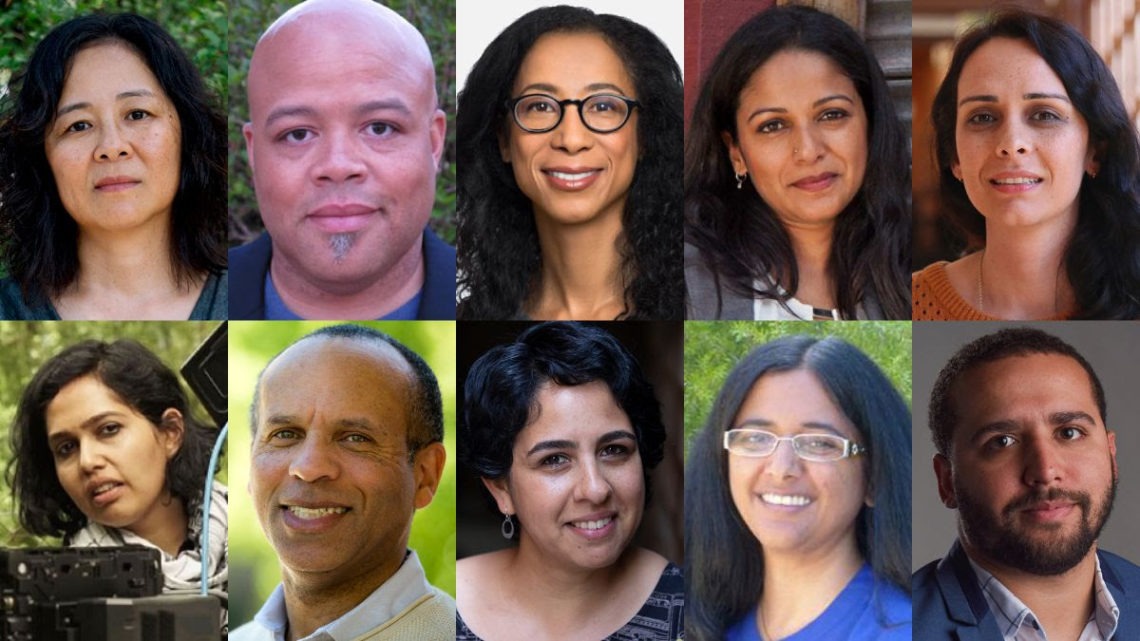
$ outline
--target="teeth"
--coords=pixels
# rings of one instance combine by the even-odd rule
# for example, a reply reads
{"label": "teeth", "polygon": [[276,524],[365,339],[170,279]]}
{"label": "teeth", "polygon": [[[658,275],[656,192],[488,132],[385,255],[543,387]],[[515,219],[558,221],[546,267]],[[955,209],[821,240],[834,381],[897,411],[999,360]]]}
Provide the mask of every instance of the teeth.
{"label": "teeth", "polygon": [[117,486],[117,483],[113,482],[107,482],[96,487],[93,492],[92,495],[98,495],[105,492],[110,490]]}
{"label": "teeth", "polygon": [[567,181],[577,181],[582,180],[594,173],[593,171],[589,171],[581,173],[568,173],[553,171],[549,174],[559,179]]}
{"label": "teeth", "polygon": [[308,520],[315,519],[334,514],[342,514],[347,512],[347,508],[343,507],[313,508],[308,508],[296,506],[289,506],[287,509],[292,513],[299,518]]}
{"label": "teeth", "polygon": [[1035,184],[1041,182],[1043,179],[1026,177],[1024,178],[1017,178],[995,179],[992,182],[996,184],[1003,185]]}
{"label": "teeth", "polygon": [[576,528],[591,530],[597,530],[602,528],[609,524],[614,519],[611,517],[593,521],[586,521],[574,522],[572,523]]}
{"label": "teeth", "polygon": [[776,494],[766,493],[761,495],[762,499],[767,503],[786,506],[805,506],[812,502],[810,498],[804,496],[784,495]]}

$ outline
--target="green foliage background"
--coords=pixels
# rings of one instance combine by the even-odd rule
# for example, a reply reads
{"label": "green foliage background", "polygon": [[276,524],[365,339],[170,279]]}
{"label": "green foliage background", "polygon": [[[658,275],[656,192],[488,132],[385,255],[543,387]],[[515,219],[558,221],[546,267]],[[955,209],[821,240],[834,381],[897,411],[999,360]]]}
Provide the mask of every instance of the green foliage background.
{"label": "green foliage background", "polygon": [[[250,171],[245,153],[241,127],[248,119],[248,105],[245,93],[245,80],[248,72],[249,58],[260,35],[280,14],[295,4],[296,0],[230,0],[228,83],[230,100],[228,109],[229,159],[229,189],[230,245],[240,245],[252,239],[265,228],[259,215]],[[384,4],[402,15],[422,33],[433,55],[436,69],[440,107],[447,115],[447,134],[436,187],[436,196],[430,227],[451,245],[455,244],[455,13],[454,0],[385,0]]]}
{"label": "green foliage background", "polygon": [[885,373],[909,405],[911,401],[912,377],[911,323],[907,321],[849,322],[691,322],[685,322],[685,396],[684,401],[686,445],[692,442],[693,436],[703,427],[713,403],[731,369],[754,348],[782,336],[801,334],[822,338],[832,336],[842,338],[867,354]]}
{"label": "green foliage background", "polygon": [[[250,438],[249,412],[257,377],[271,358],[300,337],[328,323],[322,322],[251,321],[229,323],[229,376],[230,458],[229,473],[233,490],[230,495],[230,615],[231,629],[252,618],[280,579],[279,564],[259,525],[248,493]],[[416,549],[430,583],[455,596],[455,536],[456,532],[455,435],[456,376],[455,323],[442,321],[361,323],[388,333],[422,356],[434,372],[440,384],[444,410],[447,461],[439,490],[431,504],[415,514],[409,546]]]}
{"label": "green foliage background", "polygon": [[[168,366],[176,371],[217,326],[218,322],[70,322],[0,321],[0,354],[4,354],[4,365],[0,369],[0,465],[6,471],[12,457],[9,441],[10,427],[24,387],[43,363],[69,345],[88,339],[111,341],[121,338],[132,338],[152,351]],[[38,546],[54,546],[60,543],[57,539],[36,537],[22,530],[17,523],[15,499],[9,490],[0,493],[0,544],[11,547]],[[192,399],[196,416],[208,422],[209,418],[196,399]],[[226,482],[224,460],[219,480]],[[193,396],[184,385],[188,395]]]}
{"label": "green foliage background", "polygon": [[6,86],[15,72],[23,69],[35,46],[52,28],[69,19],[97,11],[108,12],[128,11],[153,19],[168,31],[193,60],[211,90],[218,98],[217,105],[220,110],[226,104],[227,76],[226,48],[227,32],[227,10],[225,0],[0,0],[0,85],[5,85],[5,89],[0,89],[0,97],[4,96]]}

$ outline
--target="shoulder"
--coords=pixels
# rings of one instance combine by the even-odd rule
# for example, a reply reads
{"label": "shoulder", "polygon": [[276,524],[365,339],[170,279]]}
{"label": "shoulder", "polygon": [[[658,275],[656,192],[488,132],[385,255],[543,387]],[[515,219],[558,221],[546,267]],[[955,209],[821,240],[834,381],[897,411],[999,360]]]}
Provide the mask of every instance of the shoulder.
{"label": "shoulder", "polygon": [[684,243],[684,272],[686,291],[686,318],[707,320],[726,319],[753,320],[752,300],[725,289],[722,284],[721,276],[712,269],[699,249],[690,243]]}
{"label": "shoulder", "polygon": [[479,586],[493,584],[497,585],[510,556],[513,552],[512,548],[467,557],[456,561],[456,573],[457,591],[462,593],[477,594]]}
{"label": "shoulder", "polygon": [[987,320],[988,318],[969,305],[962,297],[953,283],[952,272],[961,272],[963,261],[973,260],[970,256],[951,263],[943,261],[930,264],[920,271],[912,274],[912,320]]}
{"label": "shoulder", "polygon": [[255,621],[249,621],[235,630],[229,632],[228,637],[229,641],[273,641],[273,635],[271,631],[266,629]]}
{"label": "shoulder", "polygon": [[229,268],[234,271],[253,268],[263,263],[267,266],[272,252],[272,240],[267,232],[264,232],[252,241],[243,245],[228,250]]}
{"label": "shoulder", "polygon": [[200,295],[191,313],[189,320],[227,320],[229,310],[229,284],[228,270],[224,270],[218,274],[212,273],[208,275]]}
{"label": "shoulder", "polygon": [[423,320],[454,320],[456,315],[456,250],[441,239],[427,227],[423,235],[424,283],[416,319]]}
{"label": "shoulder", "polygon": [[1100,549],[1097,553],[1101,563],[1102,573],[1111,572],[1113,577],[1105,576],[1107,582],[1110,578],[1114,578],[1128,591],[1140,589],[1140,566],[1116,554]]}

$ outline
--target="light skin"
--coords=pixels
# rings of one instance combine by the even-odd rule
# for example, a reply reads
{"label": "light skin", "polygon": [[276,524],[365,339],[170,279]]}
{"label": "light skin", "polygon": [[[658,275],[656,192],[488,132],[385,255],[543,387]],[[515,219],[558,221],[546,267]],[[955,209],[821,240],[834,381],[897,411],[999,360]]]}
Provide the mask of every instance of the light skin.
{"label": "light skin", "polygon": [[170,495],[165,486],[167,464],[181,448],[184,429],[181,413],[173,407],[164,411],[162,428],[151,423],[93,375],[85,375],[66,384],[48,404],[44,413],[48,442],[61,486],[78,508],[91,521],[105,526],[127,530],[153,543],[172,556],[176,555],[187,534],[187,517],[181,500]]}
{"label": "light skin", "polygon": [[437,170],[444,144],[445,116],[437,107],[431,56],[422,37],[411,25],[382,5],[360,0],[311,0],[291,10],[271,26],[255,48],[248,78],[250,118],[243,131],[262,218],[274,242],[270,269],[274,284],[288,308],[306,318],[379,318],[409,301],[424,284],[422,233],[432,211]]}
{"label": "light skin", "polygon": [[[854,522],[862,507],[871,505],[863,461],[857,457],[830,462],[804,461],[795,454],[790,441],[782,441],[769,457],[747,457],[728,453],[729,487],[737,511],[763,548],[765,588],[761,597],[757,626],[762,618],[766,631],[778,639],[793,633],[817,618],[857,572],[863,562],[857,546]],[[827,434],[840,436],[856,443],[864,443],[857,429],[835,404],[814,373],[804,369],[764,374],[751,388],[733,422],[733,428],[763,429],[783,437],[799,434]]]}
{"label": "light skin", "polygon": [[180,182],[181,123],[174,106],[143,59],[125,44],[114,41],[87,46],[73,56],[54,117],[45,134],[44,149],[64,208],[78,226],[78,255],[80,267],[75,283],[51,301],[62,319],[188,319],[205,282],[201,277],[179,286],[170,265],[171,220],[173,201]]}
{"label": "light skin", "polygon": [[410,366],[393,347],[370,342],[318,337],[295,343],[269,365],[262,376],[252,448],[250,490],[260,523],[281,562],[290,641],[303,637],[349,611],[395,573],[403,563],[414,511],[429,504],[438,488],[446,455],[441,443],[426,444],[410,457],[408,446],[409,418],[408,401],[415,378]]}
{"label": "light skin", "polygon": [[642,464],[633,427],[604,382],[596,381],[574,387],[545,383],[538,390],[533,420],[515,437],[511,469],[505,478],[483,480],[503,513],[517,516],[520,545],[502,551],[468,558],[457,563],[457,604],[466,624],[486,639],[598,639],[611,635],[635,615],[652,590],[666,563],[658,554],[629,546],[641,520],[645,497]]}
{"label": "light skin", "polygon": [[986,219],[986,251],[960,259],[947,268],[956,291],[972,304],[978,300],[978,274],[981,269],[984,313],[1004,319],[1051,318],[1072,311],[1075,299],[1062,263],[1064,251],[1076,227],[1082,178],[1099,170],[1095,145],[1090,143],[1088,125],[1068,95],[1059,76],[1026,40],[996,37],[981,45],[966,61],[959,80],[955,138],[957,158],[950,170],[963,184],[970,201]]}
{"label": "light skin", "polygon": [[[502,159],[511,165],[519,189],[532,201],[543,261],[542,280],[526,307],[531,318],[612,320],[625,310],[624,287],[620,274],[621,261],[618,250],[622,228],[622,216],[640,152],[637,137],[638,112],[635,108],[623,128],[603,135],[584,127],[576,107],[566,105],[561,123],[549,133],[526,133],[509,118],[501,145]],[[539,38],[523,60],[512,88],[512,98],[534,93],[548,94],[559,100],[582,99],[602,92],[637,99],[634,84],[620,58],[600,34],[592,33],[549,33]]]}
{"label": "light skin", "polygon": [[868,121],[865,108],[854,84],[831,59],[820,53],[790,48],[776,54],[756,70],[740,94],[736,118],[737,138],[726,132],[721,133],[736,174],[747,174],[750,182],[790,235],[801,282],[795,294],[800,301],[822,308],[835,308],[835,289],[827,270],[836,217],[847,207],[861,188],[867,167]]}
{"label": "light skin", "polygon": [[[1073,359],[1058,354],[1035,354],[1005,358],[967,371],[951,390],[957,419],[949,457],[935,454],[934,469],[942,502],[949,508],[958,509],[969,499],[980,522],[969,528],[959,519],[959,537],[969,557],[990,572],[1032,609],[1050,638],[1076,638],[1092,613],[1096,543],[1068,570],[1047,576],[1009,564],[1007,555],[989,549],[993,530],[1000,527],[1025,546],[1054,551],[1077,535],[1084,520],[1099,522],[1110,507],[1104,498],[1117,474],[1115,434],[1107,431],[1096,404],[1087,372]],[[1083,511],[1077,497],[1084,495],[1090,503]]]}

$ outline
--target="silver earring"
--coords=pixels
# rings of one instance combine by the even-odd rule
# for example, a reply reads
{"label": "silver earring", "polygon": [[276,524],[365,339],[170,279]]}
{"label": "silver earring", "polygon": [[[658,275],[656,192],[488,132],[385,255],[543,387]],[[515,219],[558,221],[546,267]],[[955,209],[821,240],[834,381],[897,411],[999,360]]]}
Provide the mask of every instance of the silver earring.
{"label": "silver earring", "polygon": [[504,514],[504,520],[501,526],[501,533],[504,538],[508,540],[512,540],[515,533],[515,526],[511,515],[507,514]]}
{"label": "silver earring", "polygon": [[736,180],[736,185],[738,190],[742,189],[743,182],[747,175],[747,172],[743,173],[734,173]]}

